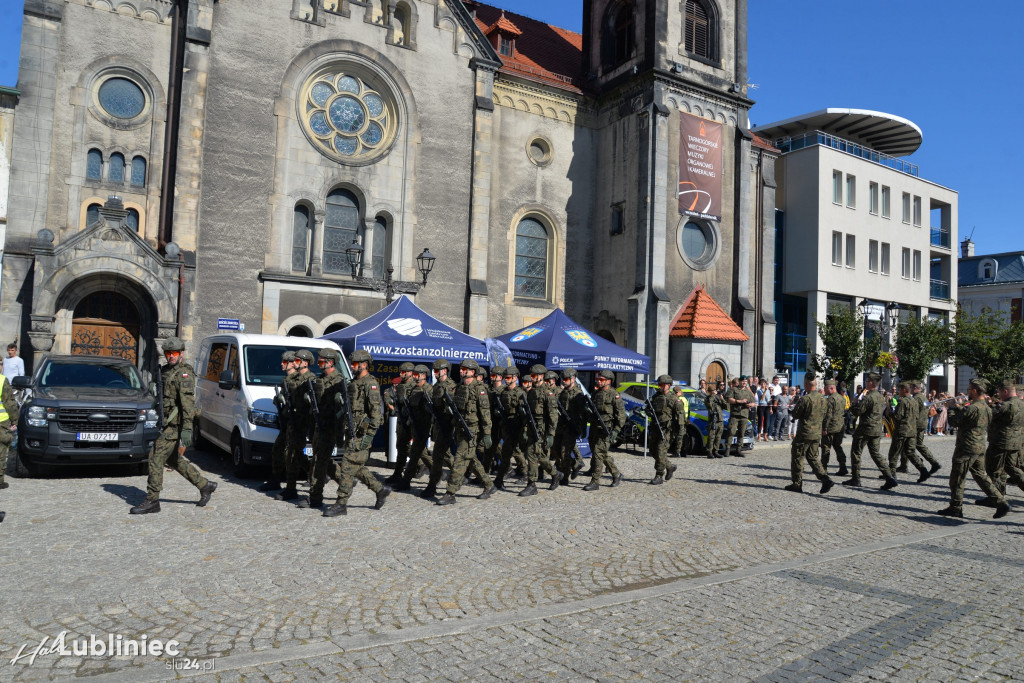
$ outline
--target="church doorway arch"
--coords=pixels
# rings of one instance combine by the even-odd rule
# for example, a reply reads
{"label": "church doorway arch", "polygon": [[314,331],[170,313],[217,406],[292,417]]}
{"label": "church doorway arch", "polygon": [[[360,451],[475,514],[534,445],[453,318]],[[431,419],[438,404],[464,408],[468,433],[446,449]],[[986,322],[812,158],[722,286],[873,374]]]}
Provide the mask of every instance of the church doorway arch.
{"label": "church doorway arch", "polygon": [[118,292],[106,290],[100,290],[87,295],[76,305],[72,316],[70,352],[75,355],[93,355],[118,357],[129,360],[134,364],[138,364],[140,325],[140,311],[129,298]]}
{"label": "church doorway arch", "polygon": [[708,366],[705,378],[709,385],[719,381],[725,381],[725,367],[720,361],[713,361]]}

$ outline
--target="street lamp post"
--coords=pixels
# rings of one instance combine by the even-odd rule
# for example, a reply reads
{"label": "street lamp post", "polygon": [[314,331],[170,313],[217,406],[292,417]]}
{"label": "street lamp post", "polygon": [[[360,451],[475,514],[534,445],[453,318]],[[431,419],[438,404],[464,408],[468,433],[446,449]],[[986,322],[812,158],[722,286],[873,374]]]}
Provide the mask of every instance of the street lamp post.
{"label": "street lamp post", "polygon": [[362,262],[364,248],[354,239],[346,250],[346,255],[351,271],[351,277],[358,283],[367,287],[371,290],[384,293],[387,305],[393,301],[396,293],[415,293],[426,286],[427,278],[433,267],[436,257],[431,254],[428,247],[416,258],[418,268],[422,276],[421,283],[401,281],[393,279],[394,266],[390,263],[383,278],[369,278],[357,275],[357,271]]}
{"label": "street lamp post", "polygon": [[[891,350],[891,334],[899,324],[899,315],[903,307],[900,303],[890,302],[883,305],[882,302],[874,302],[868,299],[863,299],[858,307],[865,320],[877,328],[883,340],[883,350],[887,351]],[[883,311],[878,320],[871,320],[867,317],[875,306],[883,306]],[[889,368],[883,368],[888,378],[892,376]]]}

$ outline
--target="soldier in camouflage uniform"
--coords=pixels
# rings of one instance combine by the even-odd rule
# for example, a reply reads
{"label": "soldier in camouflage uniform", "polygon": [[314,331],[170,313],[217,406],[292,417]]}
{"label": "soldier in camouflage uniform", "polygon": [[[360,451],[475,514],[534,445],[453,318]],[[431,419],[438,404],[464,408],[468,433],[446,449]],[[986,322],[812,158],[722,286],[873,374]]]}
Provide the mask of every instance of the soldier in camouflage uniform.
{"label": "soldier in camouflage uniform", "polygon": [[842,447],[842,443],[845,433],[845,414],[846,406],[844,396],[837,391],[835,380],[830,379],[825,381],[826,405],[826,412],[822,428],[823,432],[821,442],[821,464],[827,470],[830,460],[831,450],[835,450],[839,467],[837,476],[844,476],[848,474],[846,463],[846,455]]}
{"label": "soldier in camouflage uniform", "polygon": [[[916,450],[924,460],[930,464],[930,475],[941,469],[941,465],[930,451],[925,444],[924,439],[928,423],[928,409],[923,381],[915,381],[911,383],[914,399],[918,404],[918,408],[916,428]],[[900,465],[906,469],[906,459],[902,459]]]}
{"label": "soldier in camouflage uniform", "polygon": [[724,457],[725,451],[720,447],[724,432],[724,420],[723,411],[728,409],[728,404],[724,398],[725,386],[722,381],[718,381],[716,387],[710,390],[706,403],[708,412],[708,433],[707,450],[709,459]]}
{"label": "soldier in camouflage uniform", "polygon": [[553,443],[558,420],[556,399],[552,390],[542,381],[546,370],[543,365],[536,364],[531,367],[529,378],[523,377],[524,389],[526,393],[526,408],[533,416],[532,425],[536,425],[537,435],[533,435],[533,428],[527,417],[527,430],[528,444],[525,449],[528,464],[527,485],[519,495],[524,496],[536,495],[537,491],[536,485],[540,471],[551,474],[552,479],[549,489],[554,490],[560,485],[562,474],[550,460],[548,454]]}
{"label": "soldier in camouflage uniform", "polygon": [[684,393],[681,387],[677,386],[672,389],[673,394],[681,406],[681,418],[673,431],[671,444],[669,450],[670,455],[674,454],[681,457],[687,457],[686,446],[686,425],[689,421],[689,402]]}
{"label": "soldier in camouflage uniform", "polygon": [[[460,368],[461,380],[454,393],[453,399],[455,407],[462,418],[458,423],[456,449],[453,459],[453,466],[445,494],[438,500],[437,505],[450,505],[456,502],[455,495],[460,488],[467,471],[477,476],[483,484],[484,492],[477,496],[478,499],[488,499],[497,489],[476,456],[476,447],[478,440],[487,448],[491,446],[491,411],[487,393],[482,383],[476,380],[480,367],[474,359],[462,360]],[[463,421],[471,432],[467,435],[462,426]],[[453,415],[454,420],[458,420],[458,416]]]}
{"label": "soldier in camouflage uniform", "polygon": [[452,416],[448,415],[445,409],[445,402],[442,392],[453,394],[456,387],[455,383],[449,376],[451,368],[450,362],[444,359],[438,359],[433,364],[435,382],[432,388],[432,401],[436,412],[432,434],[433,446],[430,474],[427,486],[421,494],[421,498],[432,498],[436,496],[437,487],[442,478],[444,462],[451,459]]}
{"label": "soldier in camouflage uniform", "polygon": [[309,379],[316,379],[309,366],[314,360],[312,352],[306,349],[296,352],[297,371],[288,378],[290,382],[290,396],[293,407],[292,415],[289,421],[286,451],[286,484],[284,490],[274,496],[276,500],[289,501],[298,499],[297,483],[300,476],[306,472],[308,465],[308,459],[304,451],[306,443],[311,431],[310,426],[311,415],[309,410],[310,402],[306,396],[309,390]]}
{"label": "soldier in camouflage uniform", "polygon": [[[341,360],[341,356],[335,349],[325,348],[318,351],[318,362],[323,371],[323,375],[314,381],[315,400],[321,417],[315,427],[312,444],[313,452],[313,460],[308,498],[299,499],[297,507],[319,509],[323,506],[323,492],[329,475],[340,485],[338,469],[333,460],[333,454],[336,447],[340,450],[344,450],[346,422],[343,412],[344,398],[341,394],[342,380],[342,371],[337,367]],[[305,395],[307,410],[312,408],[312,397]]]}
{"label": "soldier in camouflage uniform", "polygon": [[889,465],[890,471],[896,469],[901,457],[908,459],[920,472],[918,483],[923,482],[929,478],[931,474],[915,451],[917,442],[917,423],[919,404],[911,393],[910,383],[904,382],[898,386],[899,401],[893,413],[894,428],[893,441],[894,446],[889,455]]}
{"label": "soldier in camouflage uniform", "polygon": [[736,457],[745,457],[742,451],[745,433],[749,422],[749,412],[752,403],[756,405],[756,398],[747,385],[747,379],[746,375],[741,375],[737,386],[727,395],[726,399],[729,404],[730,420],[727,428],[726,449],[728,454],[734,436],[736,439],[735,450],[732,454]]}
{"label": "soldier in camouflage uniform", "polygon": [[793,417],[798,420],[797,434],[791,445],[791,477],[792,483],[786,486],[785,490],[802,493],[803,460],[805,459],[813,472],[822,483],[820,493],[825,494],[835,485],[819,460],[818,454],[827,407],[825,398],[817,389],[817,382],[813,373],[807,373],[804,380],[805,393],[797,402],[793,409]]}
{"label": "soldier in camouflage uniform", "polygon": [[620,396],[611,385],[615,375],[610,370],[601,370],[596,379],[596,387],[591,398],[598,415],[589,414],[590,423],[589,440],[592,461],[591,481],[583,487],[583,491],[596,491],[606,466],[612,478],[612,487],[620,486],[622,475],[609,452],[609,448],[626,422],[626,411]]}
{"label": "soldier in camouflage uniform", "polygon": [[888,490],[898,486],[897,482],[888,466],[888,462],[881,457],[879,448],[883,424],[882,418],[885,407],[885,399],[877,390],[880,374],[872,372],[865,374],[865,388],[858,402],[851,406],[851,413],[859,418],[857,426],[854,432],[851,450],[851,463],[852,477],[842,484],[857,487],[861,486],[860,472],[861,452],[866,445],[873,460],[885,479],[882,489]]}
{"label": "soldier in camouflage uniform", "polygon": [[988,391],[987,382],[979,377],[971,380],[967,393],[970,403],[965,407],[956,407],[958,422],[950,479],[951,501],[948,507],[938,511],[938,515],[963,518],[962,505],[966,477],[969,472],[988,497],[995,501],[996,511],[994,518],[1001,518],[1009,512],[1009,507],[999,490],[986,475],[982,461],[985,451],[987,433],[992,413],[984,398]]}
{"label": "soldier in camouflage uniform", "polygon": [[0,489],[6,489],[9,485],[5,480],[5,475],[9,448],[13,442],[19,418],[19,407],[12,387],[5,376],[0,373]]}
{"label": "soldier in camouflage uniform", "polygon": [[410,450],[410,457],[401,478],[392,488],[397,491],[405,491],[411,489],[411,481],[417,473],[419,468],[425,465],[428,472],[431,464],[431,459],[426,450],[433,418],[426,400],[432,387],[426,382],[431,370],[426,365],[415,365],[412,375],[414,382],[407,395],[412,421],[413,441]]}
{"label": "soldier in camouflage uniform", "polygon": [[195,376],[193,368],[181,358],[185,345],[178,337],[170,337],[162,344],[166,362],[159,370],[163,387],[163,430],[155,444],[149,460],[149,472],[146,501],[130,509],[130,514],[147,514],[160,512],[159,498],[162,487],[165,466],[175,469],[199,490],[200,498],[197,504],[200,508],[206,505],[217,487],[216,483],[208,481],[194,465],[184,457],[184,450],[192,445],[192,432],[195,413]]}
{"label": "soldier in camouflage uniform", "polygon": [[504,370],[505,389],[500,396],[506,410],[503,422],[502,445],[501,456],[494,485],[500,490],[504,490],[504,479],[510,468],[512,460],[516,461],[518,468],[525,472],[528,467],[522,448],[528,428],[526,420],[520,407],[526,400],[526,393],[518,384],[519,372],[514,366]]}
{"label": "soldier in camouflage uniform", "polygon": [[559,407],[560,418],[556,429],[553,459],[556,466],[563,474],[562,484],[568,484],[568,476],[575,480],[583,464],[582,456],[577,446],[577,440],[585,430],[587,408],[582,390],[576,381],[577,373],[576,369],[568,368],[561,372],[562,387],[556,397]]}
{"label": "soldier in camouflage uniform", "polygon": [[[1009,379],[1004,379],[1000,384],[998,390],[999,402],[992,409],[992,416],[989,432],[989,444],[985,456],[985,465],[986,473],[999,492],[1005,496],[1007,479],[1024,491],[1024,472],[1020,459],[1021,451],[1024,446],[1024,402],[1018,397],[1016,385]],[[979,505],[995,507],[998,502],[987,496],[974,501]]]}
{"label": "soldier in camouflage uniform", "polygon": [[668,375],[662,375],[657,378],[658,387],[649,402],[654,414],[648,414],[649,419],[658,423],[648,425],[649,445],[654,460],[655,476],[649,483],[653,485],[659,485],[672,478],[677,466],[670,463],[668,453],[669,444],[675,431],[679,429],[682,421],[682,406],[671,392],[672,378]]}
{"label": "soldier in camouflage uniform", "polygon": [[413,376],[414,363],[404,361],[399,368],[399,382],[395,385],[389,386],[385,393],[386,418],[396,416],[396,459],[392,475],[385,480],[385,484],[394,485],[401,480],[404,469],[408,461],[413,437],[411,417],[406,411],[404,401],[407,400],[408,392],[415,383]]}
{"label": "soldier in camouflage uniform", "polygon": [[503,368],[494,367],[490,373],[490,384],[483,384],[487,391],[491,412],[491,436],[490,445],[485,447],[479,442],[477,448],[479,461],[489,475],[493,470],[495,459],[500,447],[504,416],[499,405],[504,405],[504,401],[501,397],[505,390],[503,379]]}
{"label": "soldier in camouflage uniform", "polygon": [[286,476],[286,452],[288,437],[288,426],[291,416],[291,408],[285,409],[284,405],[286,401],[290,399],[290,387],[289,378],[296,373],[296,356],[294,351],[288,350],[282,354],[281,365],[284,375],[275,394],[274,401],[278,416],[278,434],[273,445],[272,454],[272,466],[271,475],[266,482],[258,487],[258,491],[271,492],[280,490]]}
{"label": "soldier in camouflage uniform", "polygon": [[380,483],[366,465],[374,436],[383,421],[382,406],[378,382],[369,372],[369,365],[372,361],[370,354],[362,349],[357,349],[348,357],[353,378],[348,384],[348,404],[351,411],[356,433],[349,436],[340,466],[335,464],[335,476],[339,482],[337,502],[324,511],[324,517],[333,517],[347,514],[347,504],[356,480],[360,481],[374,492],[376,497],[374,509],[381,509],[392,489]]}

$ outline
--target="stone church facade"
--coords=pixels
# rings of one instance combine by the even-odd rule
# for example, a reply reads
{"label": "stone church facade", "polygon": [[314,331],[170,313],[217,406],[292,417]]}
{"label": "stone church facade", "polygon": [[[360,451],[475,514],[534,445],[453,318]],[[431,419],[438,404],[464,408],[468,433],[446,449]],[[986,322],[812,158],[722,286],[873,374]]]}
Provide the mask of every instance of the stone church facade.
{"label": "stone church facade", "polygon": [[[248,331],[316,336],[361,319],[385,304],[378,281],[392,265],[397,286],[431,314],[476,336],[494,336],[537,320],[557,306],[601,335],[650,355],[655,373],[670,368],[670,325],[695,285],[702,284],[749,336],[739,360],[728,359],[728,374],[758,370],[774,358],[773,278],[774,150],[747,131],[745,0],[585,0],[582,35],[470,0],[26,0],[0,322],[30,340],[33,352],[116,352],[132,345],[139,361],[153,356],[154,340],[177,332],[192,342],[215,330],[218,318],[239,319]],[[716,207],[685,213],[678,195],[687,140],[702,140],[695,126],[720,134],[720,157],[704,175],[716,178]],[[426,248],[437,257],[427,285],[421,288],[415,257]],[[362,250],[354,278],[347,251],[355,242]]]}

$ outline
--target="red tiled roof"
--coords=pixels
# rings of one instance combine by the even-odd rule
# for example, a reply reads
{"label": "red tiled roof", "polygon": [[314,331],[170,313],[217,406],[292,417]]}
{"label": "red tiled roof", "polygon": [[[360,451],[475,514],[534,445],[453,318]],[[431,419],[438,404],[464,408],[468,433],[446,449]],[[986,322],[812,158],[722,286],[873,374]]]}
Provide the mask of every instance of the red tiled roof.
{"label": "red tiled roof", "polygon": [[485,35],[490,35],[490,33],[497,29],[516,35],[521,35],[522,31],[518,27],[505,17],[504,11],[496,22],[484,30]]}
{"label": "red tiled roof", "polygon": [[778,149],[771,145],[769,141],[761,137],[754,133],[751,133],[753,139],[752,144],[757,147],[759,147],[768,151],[775,152],[781,154],[781,150]]}
{"label": "red tiled roof", "polygon": [[704,285],[697,285],[687,298],[671,326],[670,337],[735,341],[747,341],[749,337],[729,316],[706,291]]}
{"label": "red tiled roof", "polygon": [[[474,13],[476,22],[486,36],[496,27],[514,33],[518,31],[515,40],[514,56],[500,55],[503,65],[502,72],[537,81],[576,92],[580,91],[582,63],[582,35],[509,11],[471,0],[465,0],[466,7]],[[514,31],[505,27],[505,23],[510,24]]]}

